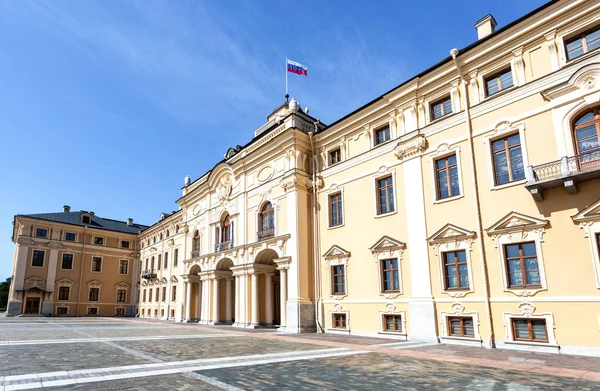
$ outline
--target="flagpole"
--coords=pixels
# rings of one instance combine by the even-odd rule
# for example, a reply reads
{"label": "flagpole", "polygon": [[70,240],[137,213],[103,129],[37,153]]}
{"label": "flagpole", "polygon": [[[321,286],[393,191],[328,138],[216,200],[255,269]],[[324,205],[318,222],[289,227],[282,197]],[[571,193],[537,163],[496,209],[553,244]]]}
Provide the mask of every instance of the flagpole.
{"label": "flagpole", "polygon": [[288,60],[286,57],[286,64],[285,68],[286,78],[286,99],[287,101],[288,93],[288,73],[287,66]]}

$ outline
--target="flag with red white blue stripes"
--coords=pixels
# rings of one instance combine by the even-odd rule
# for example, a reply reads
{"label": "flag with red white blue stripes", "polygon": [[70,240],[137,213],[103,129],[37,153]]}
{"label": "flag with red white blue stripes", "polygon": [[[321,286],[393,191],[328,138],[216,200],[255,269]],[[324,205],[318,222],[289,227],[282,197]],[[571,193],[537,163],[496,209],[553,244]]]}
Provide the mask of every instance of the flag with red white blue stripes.
{"label": "flag with red white blue stripes", "polygon": [[305,66],[299,63],[287,59],[287,71],[293,73],[300,75],[307,76],[307,74],[308,68]]}

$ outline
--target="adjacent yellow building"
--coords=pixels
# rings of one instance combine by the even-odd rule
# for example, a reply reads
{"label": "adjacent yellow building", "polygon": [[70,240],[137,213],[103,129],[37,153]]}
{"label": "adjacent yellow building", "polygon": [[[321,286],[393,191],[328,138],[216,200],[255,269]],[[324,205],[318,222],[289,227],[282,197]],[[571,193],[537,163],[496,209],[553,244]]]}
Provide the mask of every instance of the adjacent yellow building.
{"label": "adjacent yellow building", "polygon": [[[130,239],[139,245],[138,274],[129,284],[137,296],[137,316],[243,327],[273,326],[288,332],[315,331],[600,356],[600,2],[552,1],[499,30],[491,14],[477,22],[478,41],[461,50],[452,49],[448,58],[326,127],[302,109],[294,99],[276,109],[247,145],[231,147],[215,167],[193,182],[187,177],[176,212],[161,214],[159,221]],[[26,265],[31,257],[15,256],[14,308],[27,308],[19,281],[35,276]],[[17,215],[15,230],[17,249],[35,238],[32,230],[22,229]]]}

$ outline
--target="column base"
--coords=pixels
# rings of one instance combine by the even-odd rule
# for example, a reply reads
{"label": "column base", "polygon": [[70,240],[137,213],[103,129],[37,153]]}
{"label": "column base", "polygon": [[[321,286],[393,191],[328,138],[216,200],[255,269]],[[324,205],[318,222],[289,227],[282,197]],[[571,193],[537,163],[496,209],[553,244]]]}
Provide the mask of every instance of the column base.
{"label": "column base", "polygon": [[257,323],[251,323],[246,326],[246,328],[252,329],[261,328],[261,325]]}
{"label": "column base", "polygon": [[277,329],[277,331],[285,332],[286,330],[286,326],[279,326]]}
{"label": "column base", "polygon": [[436,331],[435,312],[433,300],[428,298],[424,299],[418,298],[411,298],[409,302],[410,324],[410,330],[412,331],[409,336],[409,340],[415,341],[432,342],[439,342]]}
{"label": "column base", "polygon": [[5,313],[5,316],[10,317],[12,317],[20,315],[22,310],[22,305],[23,305],[22,301],[19,301],[16,300],[8,302],[7,309]]}
{"label": "column base", "polygon": [[247,326],[247,324],[246,323],[236,322],[232,324],[232,327],[246,328]]}

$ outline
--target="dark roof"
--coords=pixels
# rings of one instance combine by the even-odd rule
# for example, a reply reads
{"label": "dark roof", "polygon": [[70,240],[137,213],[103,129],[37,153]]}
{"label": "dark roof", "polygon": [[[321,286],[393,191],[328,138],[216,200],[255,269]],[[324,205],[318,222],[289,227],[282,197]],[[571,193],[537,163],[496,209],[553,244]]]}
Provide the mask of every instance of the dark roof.
{"label": "dark roof", "polygon": [[[42,220],[55,222],[92,228],[133,234],[137,234],[148,226],[134,223],[130,227],[126,222],[103,218],[96,215],[92,216],[89,212],[83,211],[79,211],[75,212],[44,213],[40,214],[30,214],[16,215],[18,216]],[[80,216],[84,214],[87,214],[91,216],[91,223],[89,224],[83,224]]]}

